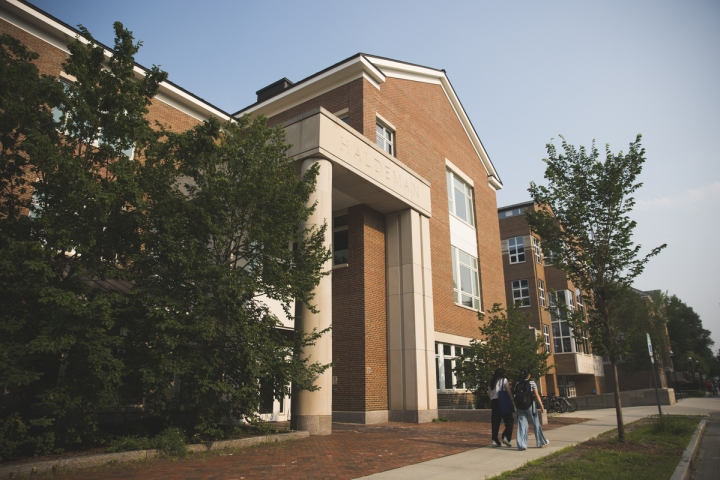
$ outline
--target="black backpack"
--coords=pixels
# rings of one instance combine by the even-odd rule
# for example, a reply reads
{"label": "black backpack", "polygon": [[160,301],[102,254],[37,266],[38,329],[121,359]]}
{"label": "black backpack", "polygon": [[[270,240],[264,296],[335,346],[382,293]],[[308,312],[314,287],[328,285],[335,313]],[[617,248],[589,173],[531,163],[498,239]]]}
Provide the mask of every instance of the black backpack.
{"label": "black backpack", "polygon": [[533,394],[530,383],[527,379],[518,383],[515,388],[514,399],[516,405],[519,410],[526,410],[530,409],[533,403]]}

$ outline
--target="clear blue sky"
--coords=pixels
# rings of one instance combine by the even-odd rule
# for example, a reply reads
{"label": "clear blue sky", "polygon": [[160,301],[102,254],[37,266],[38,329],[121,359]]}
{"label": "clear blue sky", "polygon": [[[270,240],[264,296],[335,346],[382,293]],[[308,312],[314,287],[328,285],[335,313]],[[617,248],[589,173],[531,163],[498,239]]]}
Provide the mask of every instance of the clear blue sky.
{"label": "clear blue sky", "polygon": [[635,239],[647,249],[667,242],[669,247],[651,262],[635,286],[644,290],[659,289],[675,294],[698,312],[720,347],[720,214],[720,153],[720,1],[499,2],[495,1],[340,1],[122,0],[31,0],[36,5],[70,25],[84,24],[100,42],[112,43],[112,22],[120,21],[145,43],[136,59],[144,66],[161,65],[172,81],[230,113],[254,102],[257,90],[285,76],[295,82],[360,51],[445,70],[506,186],[498,194],[499,206],[528,201],[527,187],[530,181],[543,182],[545,144],[562,133],[571,144],[589,146],[594,138],[601,148],[608,142],[614,151],[624,149],[641,132],[648,155],[633,217],[638,223]]}

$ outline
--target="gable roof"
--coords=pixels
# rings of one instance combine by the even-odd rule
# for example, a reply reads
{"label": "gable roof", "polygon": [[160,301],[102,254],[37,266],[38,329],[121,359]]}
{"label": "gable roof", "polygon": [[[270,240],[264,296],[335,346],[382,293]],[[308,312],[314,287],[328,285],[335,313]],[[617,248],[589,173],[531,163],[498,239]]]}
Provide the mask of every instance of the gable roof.
{"label": "gable roof", "polygon": [[445,71],[364,53],[358,53],[293,84],[280,93],[267,99],[257,102],[234,113],[235,117],[244,114],[261,114],[270,117],[358,78],[364,78],[379,90],[388,77],[415,81],[439,85],[443,90],[487,173],[489,184],[497,190],[504,186],[478,135],[458,97]]}

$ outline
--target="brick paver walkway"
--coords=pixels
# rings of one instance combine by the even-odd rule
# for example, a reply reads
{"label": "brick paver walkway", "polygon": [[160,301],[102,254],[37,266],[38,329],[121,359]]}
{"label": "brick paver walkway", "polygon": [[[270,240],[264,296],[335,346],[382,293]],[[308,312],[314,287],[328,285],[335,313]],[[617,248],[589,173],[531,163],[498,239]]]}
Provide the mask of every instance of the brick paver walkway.
{"label": "brick paver walkway", "polygon": [[[490,423],[451,422],[422,424],[389,423],[372,425],[333,424],[333,434],[276,444],[269,444],[219,453],[196,454],[184,459],[160,459],[132,464],[122,464],[55,475],[62,478],[83,479],[226,479],[324,479],[351,479],[458,453],[489,445]],[[560,426],[551,424],[543,428],[550,429]]]}

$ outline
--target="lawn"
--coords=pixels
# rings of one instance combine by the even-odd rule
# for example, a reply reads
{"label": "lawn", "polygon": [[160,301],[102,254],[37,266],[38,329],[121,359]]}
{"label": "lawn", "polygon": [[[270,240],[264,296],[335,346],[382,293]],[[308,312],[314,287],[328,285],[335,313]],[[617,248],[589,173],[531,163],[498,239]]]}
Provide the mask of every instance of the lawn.
{"label": "lawn", "polygon": [[592,480],[621,479],[650,479],[654,480],[669,479],[680,461],[681,457],[702,417],[692,416],[664,416],[662,423],[656,418],[643,419],[626,426],[627,442],[621,444],[617,440],[617,431],[613,430],[576,446],[567,448],[547,457],[531,462],[520,468],[493,478],[498,480],[523,479],[541,480],[584,479]]}

